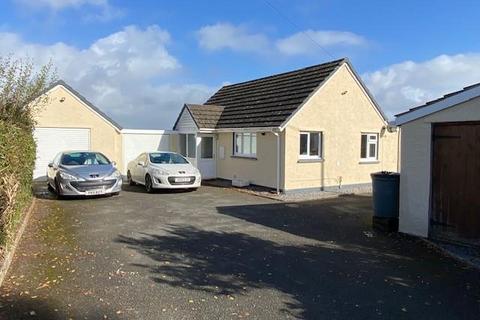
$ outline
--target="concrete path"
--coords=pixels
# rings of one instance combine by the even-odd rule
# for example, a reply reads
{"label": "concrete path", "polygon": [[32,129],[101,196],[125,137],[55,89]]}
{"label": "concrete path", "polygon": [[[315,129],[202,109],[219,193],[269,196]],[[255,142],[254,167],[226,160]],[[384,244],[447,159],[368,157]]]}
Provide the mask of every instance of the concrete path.
{"label": "concrete path", "polygon": [[393,235],[377,234],[370,229],[371,201],[370,197],[350,196],[304,203],[282,203],[222,188],[204,187],[195,192],[174,192],[147,194],[139,187],[128,187],[119,197],[56,201],[43,188],[39,192],[40,199],[1,291],[0,319],[282,319],[480,319],[480,273],[439,254],[415,239]]}

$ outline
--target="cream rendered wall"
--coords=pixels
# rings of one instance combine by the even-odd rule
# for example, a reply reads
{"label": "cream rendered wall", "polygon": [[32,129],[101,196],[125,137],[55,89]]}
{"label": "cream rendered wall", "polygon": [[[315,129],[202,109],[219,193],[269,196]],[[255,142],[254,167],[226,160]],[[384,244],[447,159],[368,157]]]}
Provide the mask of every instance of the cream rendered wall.
{"label": "cream rendered wall", "polygon": [[[69,128],[90,128],[90,145],[92,150],[98,151],[103,153],[112,160],[116,162],[118,168],[123,168],[122,158],[122,140],[120,132],[89,108],[82,103],[77,97],[61,86],[58,86],[50,91],[48,103],[35,111],[36,127]],[[59,100],[65,98],[63,102]]]}
{"label": "cream rendered wall", "polygon": [[[257,131],[257,159],[241,158],[233,156],[233,133],[217,133],[217,176],[220,178],[231,180],[235,177],[245,179],[254,184],[274,188],[276,188],[277,138],[273,133],[267,132],[263,135]],[[222,146],[224,149],[224,156],[222,160],[219,150]],[[283,172],[280,178],[280,188],[283,189]],[[283,168],[283,151],[281,151],[281,159],[280,167]],[[282,139],[283,134],[280,134],[280,138]],[[283,149],[281,145],[281,150]]]}
{"label": "cream rendered wall", "polygon": [[[343,64],[337,71],[305,104],[291,120],[285,129],[286,141],[285,157],[286,161],[285,174],[285,190],[326,187],[331,186],[362,184],[371,182],[370,173],[383,170],[397,171],[398,133],[389,133],[382,129],[386,124],[346,64]],[[323,162],[299,162],[299,135],[301,131],[323,131]],[[384,133],[380,135],[379,146],[379,161],[375,163],[360,163],[361,132]]]}
{"label": "cream rendered wall", "polygon": [[424,237],[428,236],[429,221],[431,170],[431,145],[432,123],[449,122],[474,121],[480,121],[480,97],[458,105],[402,125],[401,130],[401,168],[400,191],[400,206],[399,229],[402,232]]}

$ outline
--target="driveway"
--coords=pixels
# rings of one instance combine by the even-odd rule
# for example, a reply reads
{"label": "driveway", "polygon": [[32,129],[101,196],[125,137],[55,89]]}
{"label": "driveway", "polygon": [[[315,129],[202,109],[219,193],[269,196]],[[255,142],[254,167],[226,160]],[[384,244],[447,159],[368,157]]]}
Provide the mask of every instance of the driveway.
{"label": "driveway", "polygon": [[421,241],[403,236],[378,234],[370,230],[371,198],[364,196],[345,196],[335,199],[289,204],[281,203],[223,188],[203,187],[195,192],[169,192],[147,195],[140,187],[128,187],[119,197],[79,200],[53,200],[44,189],[39,190],[37,206],[1,291],[0,319],[239,319],[460,319],[478,319],[480,312],[480,273],[441,255],[425,246]]}

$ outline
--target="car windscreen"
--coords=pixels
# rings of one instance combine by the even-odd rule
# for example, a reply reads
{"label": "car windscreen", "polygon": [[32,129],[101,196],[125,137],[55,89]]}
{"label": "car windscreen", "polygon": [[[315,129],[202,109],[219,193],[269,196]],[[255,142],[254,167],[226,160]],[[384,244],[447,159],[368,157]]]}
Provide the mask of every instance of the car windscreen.
{"label": "car windscreen", "polygon": [[107,165],[111,163],[103,154],[94,152],[73,152],[69,153],[62,154],[61,164],[66,166],[89,165]]}
{"label": "car windscreen", "polygon": [[150,162],[156,164],[187,164],[188,162],[185,158],[178,154],[174,153],[151,153],[149,156]]}

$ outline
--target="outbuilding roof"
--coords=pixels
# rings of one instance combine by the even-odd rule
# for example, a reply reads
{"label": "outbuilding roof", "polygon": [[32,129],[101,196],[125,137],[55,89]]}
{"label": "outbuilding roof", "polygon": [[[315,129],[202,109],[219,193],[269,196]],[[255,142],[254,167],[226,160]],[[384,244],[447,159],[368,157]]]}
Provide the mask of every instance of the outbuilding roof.
{"label": "outbuilding roof", "polygon": [[475,98],[480,97],[480,82],[472,85],[465,87],[461,90],[449,93],[435,100],[429,101],[422,105],[412,108],[407,111],[395,115],[396,118],[395,123],[396,125],[400,125],[423,117],[436,112],[446,109]]}

